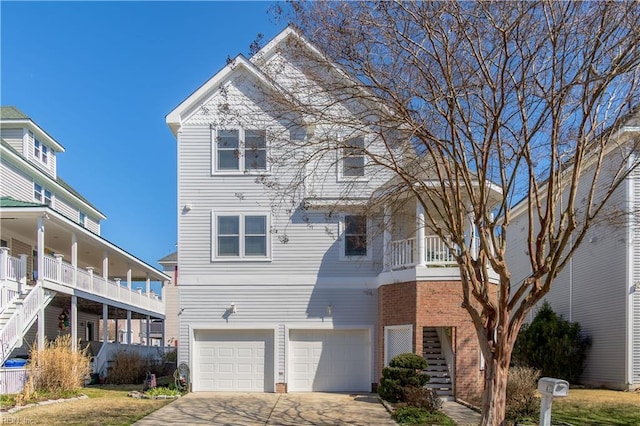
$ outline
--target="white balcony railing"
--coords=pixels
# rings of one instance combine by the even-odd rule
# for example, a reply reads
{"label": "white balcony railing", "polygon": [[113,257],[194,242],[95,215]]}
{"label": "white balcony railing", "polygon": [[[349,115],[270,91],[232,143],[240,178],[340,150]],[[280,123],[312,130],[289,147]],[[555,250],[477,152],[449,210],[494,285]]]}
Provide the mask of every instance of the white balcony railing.
{"label": "white balcony railing", "polygon": [[[72,288],[76,288],[85,292],[119,301],[156,312],[164,312],[164,301],[151,292],[147,294],[134,289],[130,289],[125,285],[107,279],[91,272],[76,268],[68,263],[62,261],[62,257],[56,257],[44,256],[43,263],[43,270],[39,278]],[[0,262],[0,280],[17,281],[23,280],[26,270],[26,257],[20,259],[9,256],[4,252],[0,252],[1,257]],[[15,295],[4,290],[0,296],[0,308],[5,305],[5,299],[11,299]]]}
{"label": "white balcony railing", "polygon": [[428,267],[456,266],[455,253],[449,249],[448,244],[437,236],[426,236],[424,240],[424,254],[423,259],[419,259],[417,243],[416,238],[412,238],[393,241],[391,243],[391,260],[390,264],[393,269],[412,267],[420,263]]}

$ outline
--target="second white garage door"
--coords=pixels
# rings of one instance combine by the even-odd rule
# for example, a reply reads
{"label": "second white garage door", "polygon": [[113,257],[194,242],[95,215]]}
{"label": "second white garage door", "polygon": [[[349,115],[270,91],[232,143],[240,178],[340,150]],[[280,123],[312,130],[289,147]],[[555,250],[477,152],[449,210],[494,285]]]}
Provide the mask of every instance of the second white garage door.
{"label": "second white garage door", "polygon": [[194,346],[195,352],[193,379],[193,391],[232,391],[267,392],[273,391],[273,331],[261,330],[236,330],[232,331],[196,330]]}
{"label": "second white garage door", "polygon": [[289,391],[371,391],[370,369],[370,355],[369,330],[290,330]]}

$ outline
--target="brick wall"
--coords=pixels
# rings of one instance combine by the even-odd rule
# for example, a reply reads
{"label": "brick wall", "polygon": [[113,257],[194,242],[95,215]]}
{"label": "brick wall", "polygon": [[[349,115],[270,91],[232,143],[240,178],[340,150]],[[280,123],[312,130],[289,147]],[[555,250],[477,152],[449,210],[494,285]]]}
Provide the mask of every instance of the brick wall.
{"label": "brick wall", "polygon": [[378,377],[381,376],[384,357],[384,327],[391,325],[412,324],[414,328],[413,348],[415,353],[422,354],[422,339],[423,327],[453,327],[452,340],[456,357],[455,396],[461,399],[472,399],[481,395],[483,383],[483,373],[480,369],[480,357],[475,330],[467,311],[462,306],[462,290],[460,281],[426,281],[422,282],[408,282],[381,286],[378,290],[378,343],[377,347]]}

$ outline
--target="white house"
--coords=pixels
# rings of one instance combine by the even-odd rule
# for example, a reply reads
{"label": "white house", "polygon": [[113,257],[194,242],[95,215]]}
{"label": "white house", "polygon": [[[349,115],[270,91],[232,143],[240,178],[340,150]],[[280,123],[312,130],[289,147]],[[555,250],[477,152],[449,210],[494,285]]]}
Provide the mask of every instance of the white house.
{"label": "white house", "polygon": [[[175,108],[165,118],[178,143],[178,181],[179,361],[190,364],[194,391],[369,391],[375,388],[384,365],[396,354],[413,351],[429,358],[433,385],[442,394],[466,398],[481,393],[483,374],[476,334],[466,311],[461,306],[462,295],[459,270],[440,239],[431,235],[422,224],[424,212],[411,196],[400,197],[398,204],[364,216],[358,203],[368,199],[390,178],[355,151],[337,150],[335,161],[321,161],[306,170],[304,202],[293,206],[275,202],[276,190],[263,182],[275,176],[287,183],[301,167],[286,155],[289,147],[334,131],[337,139],[346,137],[336,122],[290,126],[274,113],[269,93],[287,93],[300,102],[308,102],[297,89],[306,84],[316,84],[303,65],[292,60],[289,49],[314,48],[292,28],[287,28],[251,58],[237,56]],[[363,126],[348,144],[365,144],[375,150],[379,143]],[[348,114],[351,106],[335,102],[336,115]],[[347,189],[360,197],[338,202]]]}
{"label": "white house", "polygon": [[[550,291],[544,298],[556,313],[571,321],[580,323],[583,333],[592,339],[581,380],[583,384],[625,390],[638,389],[640,385],[640,231],[638,219],[640,208],[640,169],[635,169],[632,173],[614,193],[600,217],[588,231],[586,237],[565,268],[556,278]],[[515,283],[530,272],[526,242],[527,222],[526,203],[522,202],[514,207],[509,232],[507,257]],[[640,116],[635,111],[625,118],[623,127],[611,137],[616,138],[620,148],[632,149],[627,141],[632,140],[636,145],[640,126]],[[602,167],[601,186],[609,181],[608,176],[618,172],[620,165],[620,153],[626,149],[614,149],[608,154]],[[585,192],[590,185],[593,170],[586,170],[576,200],[585,200]],[[536,314],[534,308],[530,320]],[[638,160],[631,159],[629,165]]]}
{"label": "white house", "polygon": [[[10,357],[27,356],[30,345],[42,346],[59,335],[72,333],[74,344],[90,342],[96,371],[106,375],[110,353],[125,346],[113,347],[109,345],[106,326],[100,334],[99,322],[110,319],[121,319],[126,322],[138,319],[164,319],[164,300],[150,290],[152,280],[163,284],[171,278],[100,236],[100,223],[106,217],[57,175],[57,157],[64,152],[63,146],[26,115],[14,107],[1,107],[0,112],[0,329],[1,364]],[[3,391],[16,391],[15,370],[5,370],[0,378]],[[130,334],[125,343],[132,343]]]}

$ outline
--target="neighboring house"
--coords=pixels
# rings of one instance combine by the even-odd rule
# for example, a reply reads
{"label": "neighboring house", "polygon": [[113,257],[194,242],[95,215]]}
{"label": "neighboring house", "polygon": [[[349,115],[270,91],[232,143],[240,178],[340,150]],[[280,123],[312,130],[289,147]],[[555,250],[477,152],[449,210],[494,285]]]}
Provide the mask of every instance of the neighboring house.
{"label": "neighboring house", "polygon": [[164,339],[163,346],[178,346],[179,342],[178,337],[178,322],[180,313],[179,309],[178,274],[178,253],[174,252],[158,260],[158,263],[163,266],[163,271],[167,276],[171,277],[171,282],[164,286],[165,315],[164,324]]}
{"label": "neighboring house", "polygon": [[57,175],[57,157],[64,152],[63,146],[16,107],[1,107],[0,112],[0,270],[0,364],[10,357],[27,356],[31,345],[40,346],[62,334],[76,336],[72,341],[93,342],[91,350],[96,358],[95,368],[105,374],[108,357],[108,347],[94,342],[108,342],[107,330],[99,331],[99,322],[110,318],[128,321],[139,319],[164,319],[164,300],[150,291],[151,281],[163,284],[169,277],[100,236],[100,224],[105,216]]}
{"label": "neighboring house", "polygon": [[[585,368],[580,381],[586,385],[625,390],[640,389],[640,229],[638,219],[640,211],[640,169],[636,169],[614,193],[600,217],[588,231],[584,240],[567,265],[555,280],[550,291],[540,303],[547,300],[555,312],[570,321],[580,323],[583,334],[590,337],[592,342],[587,354]],[[507,259],[514,282],[518,282],[530,272],[530,264],[526,242],[528,223],[525,202],[521,202],[513,208],[509,230]],[[624,147],[627,138],[637,138],[640,130],[640,116],[635,112],[625,118],[625,125],[612,137],[617,137],[620,147]],[[609,174],[618,172],[620,163],[619,153],[624,149],[615,149],[608,154],[602,167],[602,178],[604,182]],[[585,184],[579,188],[576,200],[585,200],[584,192],[589,185]],[[587,170],[583,179],[591,177],[592,171]],[[533,319],[536,312],[535,307],[529,319]]]}
{"label": "neighboring house", "polygon": [[[409,195],[383,213],[364,216],[358,206],[335,205],[326,200],[338,200],[346,187],[356,190],[365,201],[392,176],[364,166],[365,158],[345,153],[341,160],[322,165],[307,178],[305,208],[289,209],[273,203],[271,190],[256,179],[261,174],[294,172],[299,164],[271,169],[271,159],[281,155],[265,136],[267,130],[289,138],[312,138],[325,130],[320,123],[308,129],[287,129],[269,114],[269,86],[291,87],[285,76],[307,77],[304,68],[293,66],[286,49],[296,49],[296,39],[310,45],[291,28],[287,28],[250,59],[239,55],[167,115],[167,122],[178,141],[178,201],[179,335],[178,358],[191,366],[193,391],[370,391],[375,389],[383,367],[398,353],[413,352],[427,357],[433,384],[442,395],[466,399],[480,394],[484,380],[476,333],[466,310],[461,307],[462,297],[459,269],[441,241],[420,225],[424,212]],[[239,114],[231,121],[220,109],[226,103]],[[354,143],[377,143],[365,131]],[[377,233],[383,219],[393,224]]]}

